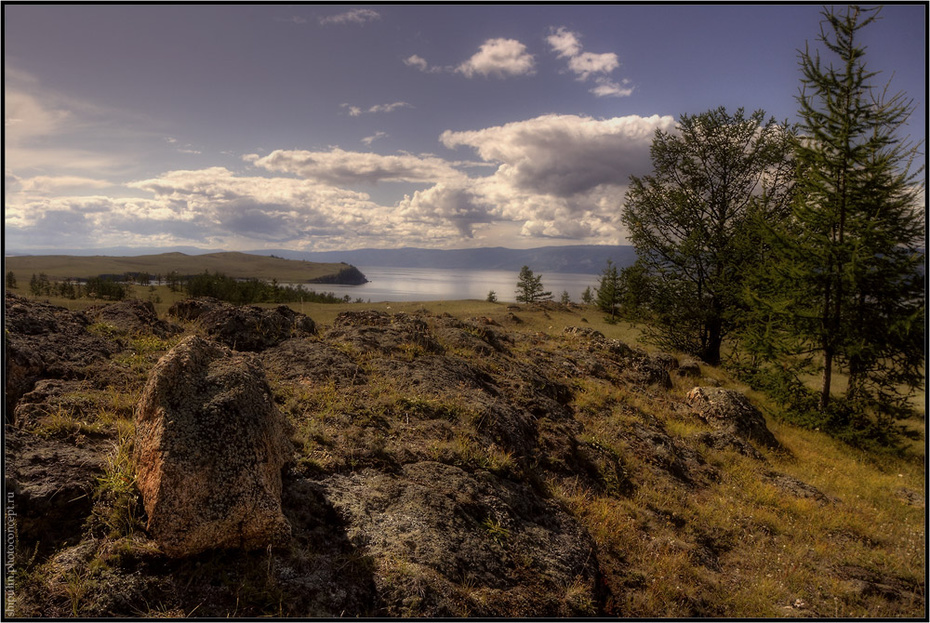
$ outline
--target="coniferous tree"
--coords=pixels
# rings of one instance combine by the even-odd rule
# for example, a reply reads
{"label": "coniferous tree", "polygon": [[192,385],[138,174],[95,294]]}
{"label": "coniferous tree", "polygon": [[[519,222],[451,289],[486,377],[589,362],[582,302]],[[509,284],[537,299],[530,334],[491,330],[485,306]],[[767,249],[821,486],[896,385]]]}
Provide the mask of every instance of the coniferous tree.
{"label": "coniferous tree", "polygon": [[720,362],[723,340],[734,330],[740,312],[742,281],[747,268],[760,261],[760,247],[752,243],[751,226],[756,213],[771,219],[781,218],[788,203],[792,182],[790,129],[770,118],[767,122],[763,110],[746,117],[742,109],[731,115],[723,107],[697,115],[683,115],[675,132],[657,131],[651,149],[653,175],[632,178],[621,218],[630,231],[630,240],[636,248],[639,266],[653,287],[650,306],[653,317],[647,336],[662,347],[690,353],[714,365]]}
{"label": "coniferous tree", "polygon": [[590,286],[587,286],[583,292],[581,296],[582,303],[586,305],[592,304],[594,300],[594,295],[592,291]]}
{"label": "coniferous tree", "polygon": [[618,313],[618,307],[621,301],[622,295],[620,280],[617,267],[611,260],[607,260],[606,266],[602,273],[597,290],[596,302],[599,310],[607,314],[610,322],[615,321]]}
{"label": "coniferous tree", "polygon": [[533,303],[540,300],[546,300],[551,299],[552,293],[544,290],[541,282],[542,276],[536,276],[532,270],[527,266],[523,266],[519,274],[516,292],[516,302]]}
{"label": "coniferous tree", "polygon": [[801,122],[795,150],[799,169],[797,192],[790,219],[766,228],[775,260],[759,281],[759,291],[752,297],[756,320],[764,319],[765,330],[757,328],[756,345],[766,339],[769,357],[793,356],[817,365],[821,371],[819,411],[829,411],[838,367],[848,375],[844,406],[858,413],[867,409],[881,417],[900,412],[908,395],[898,390],[921,385],[924,360],[924,255],[920,248],[925,228],[919,186],[912,164],[918,150],[898,133],[914,108],[902,93],[889,96],[887,87],[878,91],[871,82],[878,73],[866,70],[860,30],[876,20],[879,11],[849,6],[842,15],[826,8],[819,40],[836,61],[823,66],[819,54],[807,48],[800,54],[802,85],[798,99]]}

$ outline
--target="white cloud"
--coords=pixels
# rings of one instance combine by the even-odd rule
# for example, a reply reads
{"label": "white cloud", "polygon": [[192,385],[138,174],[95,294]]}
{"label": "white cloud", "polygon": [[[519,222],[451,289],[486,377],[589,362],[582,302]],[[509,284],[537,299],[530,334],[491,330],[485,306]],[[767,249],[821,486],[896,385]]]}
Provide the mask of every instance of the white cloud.
{"label": "white cloud", "polygon": [[567,30],[565,27],[560,27],[547,37],[547,40],[553,49],[559,53],[559,57],[573,57],[581,52],[582,47],[576,34]]}
{"label": "white cloud", "polygon": [[426,223],[435,226],[452,226],[461,237],[473,238],[473,226],[479,223],[490,223],[493,219],[488,206],[471,190],[466,185],[439,183],[427,189],[415,191],[413,195],[405,195],[398,205],[400,215],[408,222]]}
{"label": "white cloud", "polygon": [[438,181],[461,179],[465,177],[447,162],[434,156],[422,157],[406,154],[384,156],[367,152],[352,152],[333,147],[330,152],[314,152],[298,150],[277,150],[263,157],[253,154],[243,157],[246,161],[272,172],[287,173],[324,183],[337,185],[372,184],[379,182],[395,182],[434,183]]}
{"label": "white cloud", "polygon": [[42,102],[39,98],[23,92],[5,90],[4,95],[5,102],[4,111],[4,128],[5,140],[17,144],[35,137],[47,136],[59,131],[72,114],[65,110],[55,109]]}
{"label": "white cloud", "polygon": [[599,97],[607,96],[624,97],[631,95],[634,89],[630,86],[630,81],[625,79],[619,84],[605,77],[599,77],[595,79],[597,86],[591,89],[590,92]]}
{"label": "white cloud", "polygon": [[382,138],[389,136],[386,132],[380,131],[376,131],[375,134],[362,138],[361,141],[363,143],[370,146],[373,142]]}
{"label": "white cloud", "polygon": [[412,104],[402,101],[393,102],[393,103],[374,105],[366,109],[346,103],[344,103],[340,106],[348,109],[349,115],[354,117],[359,116],[365,113],[381,113],[392,112],[400,108],[413,108]]}
{"label": "white cloud", "polygon": [[509,76],[530,75],[534,73],[534,57],[526,51],[526,46],[517,40],[511,39],[497,38],[486,41],[472,57],[457,67],[456,71],[461,73],[470,78],[476,75],[491,76],[502,78]]}
{"label": "white cloud", "polygon": [[522,234],[528,236],[591,238],[605,241],[621,239],[619,211],[630,175],[647,174],[651,166],[649,151],[656,128],[670,132],[674,127],[674,118],[629,116],[601,120],[573,115],[547,115],[536,118],[478,130],[461,132],[445,131],[439,139],[446,147],[470,146],[484,160],[499,165],[492,175],[471,180],[469,188],[477,205],[494,206],[489,208],[496,218],[523,223]]}
{"label": "white cloud", "polygon": [[553,51],[558,52],[558,58],[568,58],[567,68],[583,82],[593,76],[597,86],[588,91],[599,97],[611,96],[616,97],[623,97],[631,95],[634,89],[628,80],[624,80],[619,84],[607,77],[615,70],[621,66],[617,54],[612,52],[600,53],[583,52],[578,34],[567,30],[564,26],[553,30],[547,39]]}
{"label": "white cloud", "polygon": [[108,181],[97,179],[78,176],[36,176],[30,178],[18,180],[20,190],[27,192],[56,192],[62,189],[71,189],[84,188],[97,189],[109,187],[115,185]]}
{"label": "white cloud", "polygon": [[583,81],[594,74],[603,73],[610,73],[620,65],[617,55],[613,53],[594,54],[594,53],[585,52],[569,58],[568,67]]}
{"label": "white cloud", "polygon": [[362,24],[380,19],[380,14],[374,10],[368,9],[354,9],[347,12],[319,18],[320,25],[337,24]]}
{"label": "white cloud", "polygon": [[649,150],[655,129],[670,130],[674,125],[674,118],[654,116],[645,118],[636,115],[601,120],[573,115],[545,115],[537,118],[474,131],[444,131],[439,140],[448,147],[471,146],[485,161],[501,163],[497,175],[505,175],[516,187],[565,196],[589,190],[600,184],[625,184],[631,173],[641,174],[647,172],[650,164]]}
{"label": "white cloud", "polygon": [[430,67],[427,61],[423,58],[418,55],[414,54],[404,60],[405,65],[414,67],[418,69],[423,72],[430,72]]}

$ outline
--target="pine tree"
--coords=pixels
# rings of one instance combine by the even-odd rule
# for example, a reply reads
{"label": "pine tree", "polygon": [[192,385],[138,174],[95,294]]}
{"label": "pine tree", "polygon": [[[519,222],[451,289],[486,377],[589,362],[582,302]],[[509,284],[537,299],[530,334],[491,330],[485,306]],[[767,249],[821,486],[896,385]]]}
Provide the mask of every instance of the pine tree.
{"label": "pine tree", "polygon": [[765,320],[770,344],[779,344],[768,356],[808,356],[821,370],[819,410],[828,412],[838,367],[848,374],[845,406],[859,412],[867,408],[880,415],[899,411],[907,399],[898,388],[920,386],[922,379],[925,304],[922,241],[925,227],[917,181],[912,165],[917,149],[897,134],[914,108],[902,93],[888,96],[888,87],[878,91],[870,82],[877,74],[866,69],[860,31],[876,20],[879,10],[848,6],[842,16],[826,8],[819,40],[837,61],[824,67],[818,54],[807,47],[800,55],[802,86],[798,99],[801,122],[795,150],[799,171],[796,197],[789,220],[767,229],[775,260],[763,280],[768,290],[753,296],[756,318]]}
{"label": "pine tree", "polygon": [[537,301],[551,299],[552,293],[544,290],[541,282],[542,276],[536,276],[528,266],[523,266],[519,274],[516,292],[516,302],[533,303]]}

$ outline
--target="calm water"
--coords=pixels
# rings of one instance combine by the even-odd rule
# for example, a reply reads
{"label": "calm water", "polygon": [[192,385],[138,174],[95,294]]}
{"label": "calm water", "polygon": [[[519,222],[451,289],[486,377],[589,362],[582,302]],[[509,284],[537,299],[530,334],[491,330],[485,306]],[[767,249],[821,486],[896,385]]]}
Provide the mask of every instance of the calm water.
{"label": "calm water", "polygon": [[[376,267],[358,266],[370,282],[359,286],[327,285],[307,285],[311,290],[332,292],[338,296],[349,295],[353,301],[360,298],[366,301],[420,301],[474,299],[485,300],[490,290],[494,290],[500,302],[514,302],[519,271],[439,269]],[[557,273],[536,273],[542,276],[542,285],[546,291],[552,291],[554,300],[559,300],[562,292],[567,290],[573,302],[580,302],[581,295],[587,286],[596,287],[599,279],[598,275]]]}

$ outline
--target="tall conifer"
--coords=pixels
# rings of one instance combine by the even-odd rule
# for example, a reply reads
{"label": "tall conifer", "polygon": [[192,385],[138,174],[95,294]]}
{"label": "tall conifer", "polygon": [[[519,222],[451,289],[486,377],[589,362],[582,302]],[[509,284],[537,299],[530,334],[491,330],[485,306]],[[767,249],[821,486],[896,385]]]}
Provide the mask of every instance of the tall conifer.
{"label": "tall conifer", "polygon": [[919,385],[922,380],[925,304],[922,241],[924,229],[921,193],[912,164],[918,150],[899,134],[913,108],[902,93],[889,96],[887,88],[878,91],[871,82],[878,72],[867,71],[859,32],[878,18],[878,10],[849,6],[842,15],[825,8],[819,40],[835,60],[824,67],[819,54],[806,47],[800,54],[802,85],[798,98],[800,122],[796,150],[799,173],[791,218],[768,229],[775,260],[765,279],[755,283],[769,292],[755,294],[757,317],[767,319],[767,338],[774,342],[781,336],[790,338],[783,352],[816,354],[821,372],[819,410],[828,411],[838,370],[847,373],[846,404],[861,412],[866,407],[879,414],[893,413],[907,397],[898,390]]}

